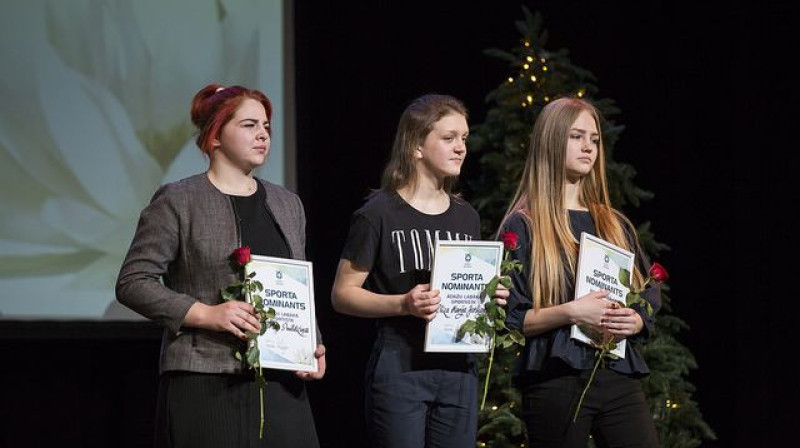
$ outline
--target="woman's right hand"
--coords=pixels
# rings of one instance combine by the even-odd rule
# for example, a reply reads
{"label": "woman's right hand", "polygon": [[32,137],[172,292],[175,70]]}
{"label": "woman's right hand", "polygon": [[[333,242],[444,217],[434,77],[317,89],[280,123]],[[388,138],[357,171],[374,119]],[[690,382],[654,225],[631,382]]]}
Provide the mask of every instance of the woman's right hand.
{"label": "woman's right hand", "polygon": [[588,325],[600,329],[607,310],[614,308],[614,302],[608,298],[609,292],[604,290],[598,290],[586,294],[568,303],[571,307],[571,319],[572,323],[580,325]]}
{"label": "woman's right hand", "polygon": [[184,320],[184,325],[216,331],[228,332],[241,339],[246,339],[245,332],[259,333],[261,327],[258,315],[253,306],[247,303],[239,301],[228,301],[217,305],[208,305],[198,302],[191,306]]}
{"label": "woman's right hand", "polygon": [[428,321],[432,320],[435,316],[440,306],[440,290],[430,290],[430,284],[419,284],[406,293],[403,299],[403,307],[404,313],[418,317]]}

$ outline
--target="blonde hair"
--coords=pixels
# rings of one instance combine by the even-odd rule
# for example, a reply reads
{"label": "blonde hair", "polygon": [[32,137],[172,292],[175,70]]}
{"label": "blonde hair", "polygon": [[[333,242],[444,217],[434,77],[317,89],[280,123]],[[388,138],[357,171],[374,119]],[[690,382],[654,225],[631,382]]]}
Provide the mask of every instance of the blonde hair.
{"label": "blonde hair", "polygon": [[[504,224],[514,213],[520,213],[526,221],[531,232],[529,279],[534,309],[556,305],[573,299],[565,296],[568,281],[574,280],[579,245],[570,228],[568,213],[564,205],[564,187],[566,179],[565,159],[569,133],[572,126],[582,112],[588,112],[593,118],[599,134],[598,152],[596,161],[591,171],[582,179],[579,192],[579,201],[587,207],[595,223],[598,236],[618,246],[634,251],[632,247],[637,239],[634,227],[629,220],[611,206],[605,171],[605,153],[602,138],[600,115],[596,108],[586,100],[574,98],[562,98],[553,101],[543,108],[534,125],[530,138],[529,152],[520,183],[509,208],[503,219]],[[633,282],[636,287],[641,287],[644,281],[641,273],[634,269]],[[630,241],[623,224],[630,233]]]}
{"label": "blonde hair", "polygon": [[[416,171],[413,154],[414,150],[424,143],[425,139],[434,127],[435,123],[447,115],[455,113],[468,118],[467,109],[461,101],[449,95],[427,94],[412,101],[406,108],[400,118],[391,152],[390,160],[383,171],[381,188],[388,191],[396,191],[416,181]],[[444,189],[447,193],[451,193],[457,179],[456,177],[447,177],[444,182]]]}

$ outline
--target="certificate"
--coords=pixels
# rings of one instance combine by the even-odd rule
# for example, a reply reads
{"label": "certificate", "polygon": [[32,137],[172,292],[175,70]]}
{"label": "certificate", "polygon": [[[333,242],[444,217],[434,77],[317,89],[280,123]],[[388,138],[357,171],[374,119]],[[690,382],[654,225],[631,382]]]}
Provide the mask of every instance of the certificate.
{"label": "certificate", "polygon": [[[620,280],[621,269],[627,270],[629,274],[633,272],[634,254],[593,235],[583,232],[581,235],[580,246],[576,276],[575,299],[596,290],[609,290],[609,299],[621,302],[622,306],[626,306],[625,299],[629,291],[628,287],[624,286]],[[571,328],[571,337],[587,344],[594,345],[591,338],[574,323]],[[626,339],[617,343],[617,348],[608,352],[621,358],[625,357]]]}
{"label": "certificate", "polygon": [[485,314],[484,301],[481,294],[487,283],[500,272],[500,266],[503,253],[503,243],[498,241],[448,241],[436,240],[434,258],[431,275],[431,288],[440,290],[440,307],[434,319],[427,323],[424,348],[426,352],[443,352],[484,353],[489,351],[491,341],[476,335],[468,335],[459,340],[457,336],[458,330],[467,319],[474,319],[480,315]]}
{"label": "certificate", "polygon": [[263,291],[256,293],[262,297],[264,309],[273,308],[276,313],[274,319],[281,325],[279,330],[268,329],[265,333],[257,338],[260,355],[260,363],[262,367],[285,370],[300,371],[317,371],[317,360],[314,355],[317,344],[316,322],[314,302],[313,271],[311,262],[289,259],[253,255],[246,267],[247,274],[256,273],[253,280],[261,282],[264,287]]}

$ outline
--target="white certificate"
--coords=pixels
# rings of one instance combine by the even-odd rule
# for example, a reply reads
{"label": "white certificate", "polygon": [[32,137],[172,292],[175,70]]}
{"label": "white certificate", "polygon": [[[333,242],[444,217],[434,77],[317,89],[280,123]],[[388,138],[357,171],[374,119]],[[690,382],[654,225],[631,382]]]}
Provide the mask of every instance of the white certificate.
{"label": "white certificate", "polygon": [[256,293],[262,297],[265,309],[273,308],[276,313],[274,318],[280,325],[280,330],[269,329],[262,335],[257,338],[262,367],[285,370],[300,371],[317,371],[317,360],[314,355],[317,342],[312,263],[305,261],[253,255],[246,267],[247,273],[256,272],[254,279],[263,284],[264,290]]}
{"label": "white certificate", "polygon": [[490,348],[490,340],[476,335],[468,335],[459,341],[457,337],[458,330],[466,320],[473,319],[485,313],[484,304],[481,294],[486,284],[495,276],[499,274],[503,250],[503,243],[498,241],[447,241],[437,240],[431,275],[431,289],[440,289],[440,307],[434,319],[427,324],[424,351],[432,352],[486,353]]}
{"label": "white certificate", "polygon": [[[620,282],[620,274],[622,269],[627,270],[630,279],[632,275],[634,262],[634,254],[593,235],[583,232],[581,236],[578,263],[576,276],[575,299],[596,290],[609,290],[609,299],[621,302],[622,306],[626,306],[625,299],[630,289]],[[573,324],[571,330],[571,337],[587,344],[592,344],[592,339],[577,326]],[[625,357],[626,340],[617,343],[617,347],[609,352],[621,358]]]}

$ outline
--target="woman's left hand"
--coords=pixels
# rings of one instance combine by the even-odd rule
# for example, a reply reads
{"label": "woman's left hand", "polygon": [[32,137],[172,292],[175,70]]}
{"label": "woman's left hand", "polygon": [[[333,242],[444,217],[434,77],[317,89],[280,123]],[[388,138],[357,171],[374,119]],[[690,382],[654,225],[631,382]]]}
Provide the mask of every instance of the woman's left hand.
{"label": "woman's left hand", "polygon": [[497,288],[493,297],[492,297],[496,304],[500,306],[506,306],[508,297],[510,296],[510,290],[503,285],[502,283],[498,283]]}
{"label": "woman's left hand", "polygon": [[606,310],[601,325],[606,331],[614,336],[617,341],[621,340],[639,333],[643,327],[643,322],[641,317],[634,309],[626,307],[621,307]]}
{"label": "woman's left hand", "polygon": [[319,344],[316,350],[314,355],[317,359],[318,366],[318,370],[314,372],[297,371],[296,374],[298,377],[304,380],[317,380],[321,379],[325,375],[326,369],[326,359],[325,355],[326,351],[325,345]]}

